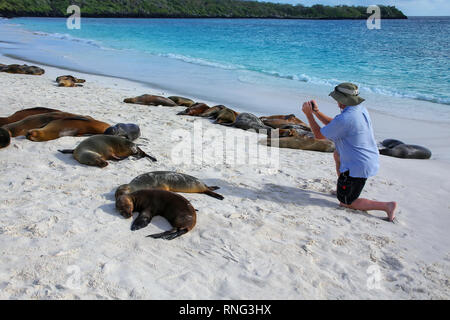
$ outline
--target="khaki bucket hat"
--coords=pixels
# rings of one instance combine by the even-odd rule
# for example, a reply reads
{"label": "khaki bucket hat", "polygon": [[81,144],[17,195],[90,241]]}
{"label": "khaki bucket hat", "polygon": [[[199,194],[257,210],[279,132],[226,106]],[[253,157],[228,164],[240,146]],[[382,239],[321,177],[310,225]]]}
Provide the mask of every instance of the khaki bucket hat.
{"label": "khaki bucket hat", "polygon": [[366,100],[362,98],[359,95],[359,93],[358,86],[354,84],[350,83],[342,83],[335,87],[334,91],[329,94],[330,96],[340,103],[347,106],[354,106],[358,105],[364,101]]}

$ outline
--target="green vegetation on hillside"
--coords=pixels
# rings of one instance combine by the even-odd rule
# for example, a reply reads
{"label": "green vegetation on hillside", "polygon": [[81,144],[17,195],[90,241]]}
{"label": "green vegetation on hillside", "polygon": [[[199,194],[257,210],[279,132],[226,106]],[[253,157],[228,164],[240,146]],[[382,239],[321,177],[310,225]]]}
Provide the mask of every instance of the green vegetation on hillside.
{"label": "green vegetation on hillside", "polygon": [[[294,5],[264,2],[236,0],[0,0],[0,15],[6,17],[26,16],[63,17],[68,15],[66,11],[68,6],[72,4],[80,6],[82,16],[89,17],[167,17],[174,18],[178,17],[191,18],[280,18],[303,19],[364,19],[369,16],[366,12],[367,7],[361,6],[333,6],[315,5],[311,7],[300,5]],[[392,6],[380,6],[382,18],[406,19],[406,17],[401,11]]]}

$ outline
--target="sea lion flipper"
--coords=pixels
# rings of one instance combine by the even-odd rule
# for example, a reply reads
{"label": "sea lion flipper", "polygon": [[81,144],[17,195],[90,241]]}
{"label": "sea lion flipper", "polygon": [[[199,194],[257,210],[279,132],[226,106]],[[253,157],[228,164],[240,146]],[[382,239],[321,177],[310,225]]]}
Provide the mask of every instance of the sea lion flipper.
{"label": "sea lion flipper", "polygon": [[145,154],[145,157],[150,159],[151,161],[156,162],[157,162],[157,159],[147,154]]}
{"label": "sea lion flipper", "polygon": [[212,191],[214,191],[220,189],[220,187],[218,186],[207,186],[208,189]]}
{"label": "sea lion flipper", "polygon": [[189,231],[186,229],[179,230],[175,229],[172,229],[172,230],[157,234],[149,235],[146,237],[151,237],[155,239],[173,240],[174,239],[181,236]]}
{"label": "sea lion flipper", "polygon": [[210,190],[206,190],[208,191],[202,192],[205,194],[220,200],[223,200],[224,198],[223,196]]}
{"label": "sea lion flipper", "polygon": [[64,154],[72,154],[74,153],[74,149],[65,149],[63,150],[57,150],[60,152]]}
{"label": "sea lion flipper", "polygon": [[134,231],[141,229],[145,227],[149,224],[151,220],[151,215],[149,218],[149,216],[144,214],[140,214],[138,218],[136,218],[131,227],[131,230]]}

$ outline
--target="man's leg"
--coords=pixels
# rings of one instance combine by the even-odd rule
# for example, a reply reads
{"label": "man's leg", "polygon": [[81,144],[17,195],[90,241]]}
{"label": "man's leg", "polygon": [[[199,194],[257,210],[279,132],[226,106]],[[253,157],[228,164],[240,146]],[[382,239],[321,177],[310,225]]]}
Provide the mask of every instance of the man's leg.
{"label": "man's leg", "polygon": [[349,206],[341,202],[340,205],[341,206],[356,210],[367,211],[373,210],[384,211],[388,214],[388,220],[392,222],[395,217],[395,211],[397,207],[397,202],[382,202],[370,200],[362,198],[354,200]]}

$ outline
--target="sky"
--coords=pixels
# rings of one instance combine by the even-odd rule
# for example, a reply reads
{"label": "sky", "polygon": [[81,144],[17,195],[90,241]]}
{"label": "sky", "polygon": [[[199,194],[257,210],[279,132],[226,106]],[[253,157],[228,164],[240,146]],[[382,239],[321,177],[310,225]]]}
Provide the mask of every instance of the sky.
{"label": "sky", "polygon": [[315,4],[334,5],[371,5],[376,4],[391,5],[395,6],[408,16],[450,16],[450,0],[260,0],[263,1],[296,4],[300,3],[306,6],[310,6]]}

